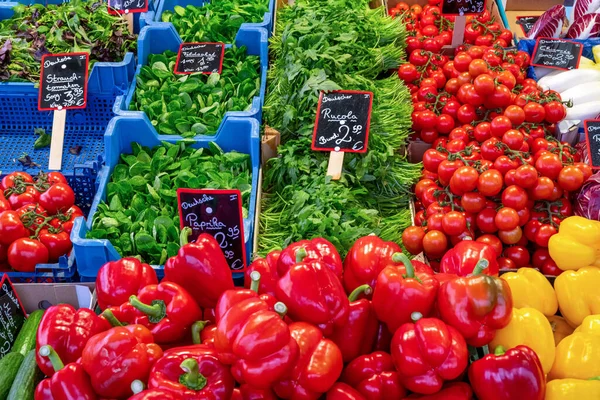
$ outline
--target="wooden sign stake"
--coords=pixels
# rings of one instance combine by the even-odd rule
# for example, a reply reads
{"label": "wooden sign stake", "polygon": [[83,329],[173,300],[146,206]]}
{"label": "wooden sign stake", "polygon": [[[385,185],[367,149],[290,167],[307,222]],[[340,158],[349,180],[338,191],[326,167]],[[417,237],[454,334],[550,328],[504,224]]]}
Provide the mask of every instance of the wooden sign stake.
{"label": "wooden sign stake", "polygon": [[455,17],[454,28],[451,46],[453,48],[455,48],[462,44],[464,40],[464,33],[466,25],[466,16],[460,15]]}
{"label": "wooden sign stake", "polygon": [[65,109],[53,111],[53,120],[50,151],[49,162],[49,170],[60,170],[62,165],[62,159],[66,116],[67,110]]}
{"label": "wooden sign stake", "polygon": [[340,151],[331,151],[327,171],[327,176],[331,176],[333,180],[339,180],[341,177],[344,158],[344,152]]}
{"label": "wooden sign stake", "polygon": [[133,13],[132,13],[127,10],[126,10],[124,14],[123,14],[128,26],[128,30],[130,34],[133,34],[134,32],[134,17]]}

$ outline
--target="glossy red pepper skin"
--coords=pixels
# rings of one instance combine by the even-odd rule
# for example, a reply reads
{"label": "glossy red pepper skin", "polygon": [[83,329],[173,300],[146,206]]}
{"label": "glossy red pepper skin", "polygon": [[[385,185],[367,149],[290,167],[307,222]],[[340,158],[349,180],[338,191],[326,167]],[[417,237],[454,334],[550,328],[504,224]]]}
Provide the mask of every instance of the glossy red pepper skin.
{"label": "glossy red pepper skin", "polygon": [[378,329],[375,342],[372,351],[383,351],[389,353],[390,351],[390,347],[391,343],[392,335],[385,324],[379,323],[378,325]]}
{"label": "glossy red pepper skin", "polygon": [[[211,347],[203,345],[193,345],[184,347],[167,350],[164,354],[153,366],[150,372],[148,383],[148,388],[159,388],[185,399],[191,400],[212,398],[219,399],[231,399],[234,387],[234,380],[227,366],[219,361],[217,352]],[[188,371],[184,371],[184,362],[191,365]]]}
{"label": "glossy red pepper skin", "polygon": [[277,299],[283,302],[288,308],[288,316],[295,321],[303,321],[318,326],[326,336],[332,334],[335,328],[342,327],[347,323],[349,308],[349,301],[337,276],[320,261],[302,261],[302,247],[298,252],[298,262],[289,268],[280,278],[277,283],[276,294]]}
{"label": "glossy red pepper skin", "polygon": [[401,382],[406,389],[421,394],[433,394],[440,391],[445,382],[458,378],[466,369],[468,362],[468,352],[466,342],[457,330],[447,325],[441,320],[434,318],[422,318],[414,323],[407,323],[403,325],[395,332],[391,346],[391,354]]}
{"label": "glossy red pepper skin", "polygon": [[466,276],[472,273],[480,259],[485,259],[489,261],[489,265],[485,273],[492,276],[498,276],[499,268],[497,261],[497,256],[495,250],[490,246],[486,244],[470,240],[465,240],[458,243],[444,254],[440,263],[440,273],[446,273],[455,274],[459,276]]}
{"label": "glossy red pepper skin", "polygon": [[278,275],[283,276],[288,270],[296,264],[296,254],[299,249],[303,249],[307,252],[304,259],[306,262],[315,261],[322,261],[324,265],[334,273],[338,278],[342,278],[343,269],[343,265],[341,257],[333,244],[324,238],[316,238],[309,240],[303,240],[291,244],[280,253],[278,261]]}
{"label": "glossy red pepper skin", "polygon": [[181,398],[161,389],[147,389],[130,397],[129,400],[183,400]]}
{"label": "glossy red pepper skin", "polygon": [[328,391],[326,396],[326,400],[367,400],[363,395],[347,384],[338,382]]}
{"label": "glossy red pepper skin", "polygon": [[496,330],[503,328],[510,323],[513,303],[510,288],[504,280],[481,273],[479,269],[475,269],[476,274],[464,277],[459,277],[443,283],[438,291],[437,306],[442,320],[459,331],[469,345],[479,347],[486,345],[492,341],[495,336]]}
{"label": "glossy red pepper skin", "polygon": [[277,282],[279,278],[277,271],[277,265],[281,252],[280,250],[269,252],[265,258],[258,258],[252,262],[245,272],[245,287],[249,289],[251,284],[250,274],[254,271],[258,271],[261,275],[261,280],[260,278],[258,293],[266,293],[274,296]]}
{"label": "glossy red pepper skin", "polygon": [[341,381],[346,383],[353,387],[367,399],[372,400],[385,400],[400,399],[406,395],[406,391],[401,384],[393,363],[392,357],[387,352],[377,351],[376,352],[358,357],[348,364],[344,370]]}
{"label": "glossy red pepper skin", "polygon": [[454,382],[444,385],[443,389],[439,392],[431,395],[423,395],[413,394],[405,398],[406,399],[436,400],[473,400],[473,392],[469,384],[462,382]]}
{"label": "glossy red pepper skin", "polygon": [[43,316],[38,329],[36,340],[36,361],[41,370],[46,376],[51,377],[55,371],[49,359],[39,355],[40,346],[51,345],[65,364],[76,362],[81,356],[84,348],[89,338],[97,334],[110,329],[111,325],[104,319],[96,315],[92,310],[84,308],[77,310],[72,306],[67,304],[60,304],[47,309]]}
{"label": "glossy red pepper skin", "polygon": [[55,373],[52,377],[41,381],[36,388],[34,396],[34,400],[96,400],[97,396],[92,387],[89,377],[81,365],[77,363],[71,363]]}
{"label": "glossy red pepper skin", "polygon": [[98,304],[102,311],[109,307],[118,306],[128,301],[131,295],[137,295],[142,288],[146,286],[158,283],[157,275],[153,268],[133,257],[128,257],[115,261],[109,262],[103,265],[98,272],[96,280],[96,289]]}
{"label": "glossy red pepper skin", "polygon": [[371,303],[372,302],[364,298],[356,300],[361,293],[373,291],[369,285],[362,285],[355,289],[349,296],[350,303],[349,307],[348,320],[343,326],[337,327],[329,338],[337,345],[342,353],[344,362],[349,362],[359,356],[371,352],[377,339],[379,324]]}
{"label": "glossy red pepper skin", "polygon": [[542,366],[536,353],[527,346],[517,346],[502,354],[503,348],[495,354],[489,354],[470,365],[469,372],[469,379],[476,395],[479,400],[511,400],[516,399],[543,400],[545,396],[546,381]]}
{"label": "glossy red pepper skin", "polygon": [[374,287],[379,273],[387,266],[400,263],[393,260],[394,254],[402,251],[399,245],[393,242],[385,241],[374,235],[370,235],[358,239],[350,249],[344,260],[344,267],[343,282],[346,292],[350,293],[358,287],[364,284]]}
{"label": "glossy red pepper skin", "polygon": [[216,308],[217,327],[214,340],[214,347],[219,353],[219,358],[221,362],[232,366],[232,372],[235,379],[241,384],[248,383],[259,389],[266,389],[286,374],[296,362],[298,357],[298,345],[291,335],[289,327],[276,312],[270,310],[269,306],[255,291],[244,289],[226,291],[221,297]]}
{"label": "glossy red pepper skin", "polygon": [[123,323],[144,325],[150,329],[156,343],[160,344],[178,342],[189,336],[191,325],[202,318],[202,312],[191,295],[181,286],[172,282],[163,282],[156,285],[149,285],[140,290],[137,296],[131,296],[129,302],[122,305],[118,308],[109,308],[119,321]]}
{"label": "glossy red pepper skin", "polygon": [[292,336],[299,346],[299,357],[290,373],[283,379],[274,385],[273,389],[279,398],[298,400],[316,400],[333,386],[340,376],[343,368],[343,362],[342,355],[338,347],[331,340],[323,338],[323,333],[316,327],[304,322],[291,323],[289,327]]}
{"label": "glossy red pepper skin", "polygon": [[[428,316],[433,312],[439,283],[433,276],[422,267],[420,262],[415,260],[411,262],[403,253],[399,254],[405,265],[394,265],[386,267],[378,276],[374,292],[372,303],[379,321],[385,323],[390,332],[395,332],[401,325],[411,321],[411,313],[415,311],[420,312],[423,316]],[[397,307],[400,303],[403,307]]]}
{"label": "glossy red pepper skin", "polygon": [[135,324],[122,327],[115,327],[105,332],[96,335],[89,339],[82,353],[81,363],[91,380],[92,386],[99,396],[116,399],[126,399],[132,395],[131,384],[134,380],[140,380],[146,382],[152,366],[163,355],[163,351],[154,341],[151,331],[142,325]]}
{"label": "glossy red pepper skin", "polygon": [[183,245],[179,250],[177,255],[168,259],[165,265],[165,281],[175,282],[185,288],[202,308],[214,308],[220,296],[223,292],[234,288],[230,268],[217,241],[210,234],[201,234],[195,242]]}
{"label": "glossy red pepper skin", "polygon": [[230,400],[277,400],[277,398],[273,392],[269,389],[256,389],[250,385],[246,384],[241,386],[238,388],[234,389],[233,394]]}

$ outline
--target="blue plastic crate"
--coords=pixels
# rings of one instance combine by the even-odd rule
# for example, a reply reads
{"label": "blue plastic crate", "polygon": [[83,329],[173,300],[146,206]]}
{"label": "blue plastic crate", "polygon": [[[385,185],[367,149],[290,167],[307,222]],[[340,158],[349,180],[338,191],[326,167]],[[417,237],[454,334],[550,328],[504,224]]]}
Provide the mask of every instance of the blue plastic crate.
{"label": "blue plastic crate", "polygon": [[[176,143],[179,139],[173,136],[158,135],[146,115],[138,113],[138,116],[120,116],[115,118],[110,122],[104,139],[106,148],[106,164],[98,173],[98,189],[91,208],[87,222],[80,218],[76,220],[71,235],[79,275],[85,279],[91,279],[95,277],[100,267],[107,262],[122,258],[111,243],[105,239],[87,239],[86,235],[92,225],[94,215],[100,202],[106,200],[106,188],[113,170],[119,161],[121,154],[132,152],[131,143],[136,142],[143,146],[152,147],[156,146],[163,142]],[[254,219],[255,221],[260,162],[259,122],[254,119],[248,118],[231,117],[225,121],[216,136],[197,138],[194,147],[208,147],[209,143],[214,141],[225,151],[235,151],[250,154],[252,169],[252,186],[248,214],[248,218],[244,219],[244,229],[246,248],[248,259],[252,253],[253,240],[255,232]],[[163,277],[163,266],[153,266],[156,270],[159,277]]]}
{"label": "blue plastic crate", "polygon": [[[155,23],[162,22],[162,16],[164,11],[173,11],[175,6],[185,7],[189,5],[193,5],[197,7],[201,7],[211,2],[209,0],[157,0],[156,12],[152,14],[149,13],[141,17],[146,20],[142,24],[149,25]],[[244,30],[250,27],[258,27],[266,29],[269,36],[271,36],[273,29],[274,20],[277,4],[277,0],[269,0],[269,11],[264,14],[263,21],[254,23],[246,23],[242,24],[240,30],[237,35],[236,42],[243,34]]]}
{"label": "blue plastic crate", "polygon": [[[256,119],[259,123],[262,122],[262,107],[264,102],[266,87],[266,80],[268,65],[268,42],[267,33],[264,28],[248,27],[240,30],[244,35],[237,34],[236,46],[246,46],[248,54],[260,57],[260,69],[261,81],[259,95],[254,97],[250,111],[231,111],[226,113],[218,129],[217,134],[223,130],[227,120],[233,117],[246,117]],[[169,50],[177,53],[182,42],[172,23],[157,23],[146,27],[140,32],[138,43],[138,65],[136,71],[136,76],[140,73],[142,66],[147,65],[149,54],[159,54]],[[146,115],[141,111],[129,111],[129,107],[136,89],[136,78],[134,78],[127,95],[117,99],[116,109],[118,109],[117,114],[124,116],[137,116]],[[168,137],[177,140],[183,139],[180,135],[169,135]],[[156,130],[152,126],[152,131],[157,135]],[[196,138],[204,137],[200,135]]]}

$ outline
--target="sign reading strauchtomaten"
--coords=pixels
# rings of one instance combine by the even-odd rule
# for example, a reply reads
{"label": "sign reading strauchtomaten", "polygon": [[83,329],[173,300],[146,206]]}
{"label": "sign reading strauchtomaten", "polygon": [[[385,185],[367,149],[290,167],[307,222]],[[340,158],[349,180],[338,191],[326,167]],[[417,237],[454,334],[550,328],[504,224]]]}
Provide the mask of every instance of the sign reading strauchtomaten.
{"label": "sign reading strauchtomaten", "polygon": [[62,54],[48,54],[43,56],[41,63],[40,83],[38,105],[38,110],[58,110],[86,108],[88,71],[88,65],[89,57],[88,53],[64,53]]}

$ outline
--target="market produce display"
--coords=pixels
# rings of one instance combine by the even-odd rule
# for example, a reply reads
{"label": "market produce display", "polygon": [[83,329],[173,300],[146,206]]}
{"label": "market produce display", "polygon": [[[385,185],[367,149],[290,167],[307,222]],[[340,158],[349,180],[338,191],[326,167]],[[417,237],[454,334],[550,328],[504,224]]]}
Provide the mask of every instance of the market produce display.
{"label": "market produce display", "polygon": [[129,33],[126,21],[115,15],[110,15],[106,3],[101,1],[74,1],[56,5],[52,4],[20,5],[14,6],[14,16],[0,21],[0,41],[3,45],[0,49],[0,80],[5,81],[26,81],[37,82],[39,78],[41,57],[46,54],[76,52],[90,52],[90,69],[95,62],[100,61],[105,62],[122,61],[126,52],[136,50],[136,35]]}

